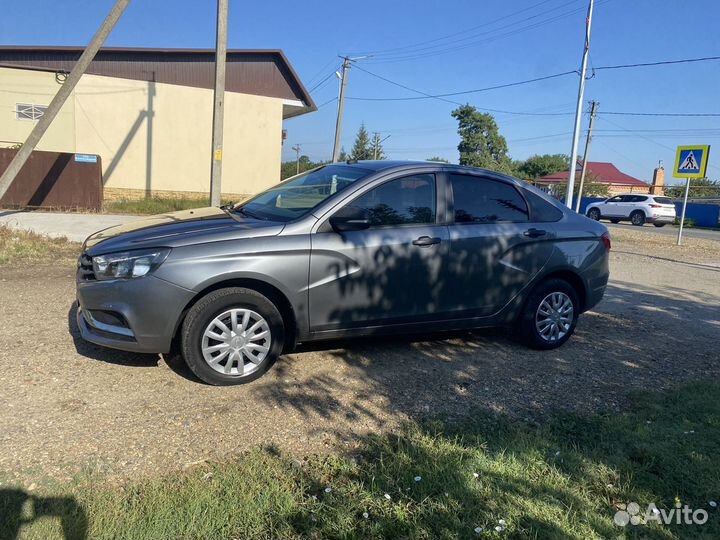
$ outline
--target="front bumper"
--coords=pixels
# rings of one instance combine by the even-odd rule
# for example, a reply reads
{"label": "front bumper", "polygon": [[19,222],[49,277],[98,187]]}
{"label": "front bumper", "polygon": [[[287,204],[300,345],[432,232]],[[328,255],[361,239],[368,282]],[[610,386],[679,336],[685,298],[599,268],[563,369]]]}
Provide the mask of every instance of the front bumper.
{"label": "front bumper", "polygon": [[[174,334],[183,311],[194,296],[194,292],[149,275],[144,277],[126,280],[94,281],[85,281],[79,277],[77,281],[77,298],[79,306],[77,312],[77,324],[83,339],[102,346],[129,351],[148,353],[165,353],[169,351]],[[98,320],[92,313],[104,312],[119,315],[125,324],[121,325],[106,324]]]}

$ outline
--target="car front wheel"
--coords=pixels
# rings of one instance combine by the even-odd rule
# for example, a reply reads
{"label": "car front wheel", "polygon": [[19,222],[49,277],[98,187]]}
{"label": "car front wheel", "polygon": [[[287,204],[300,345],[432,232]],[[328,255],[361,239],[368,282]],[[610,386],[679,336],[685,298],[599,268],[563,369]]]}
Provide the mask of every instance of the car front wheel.
{"label": "car front wheel", "polygon": [[594,220],[598,221],[600,219],[601,215],[599,209],[595,208],[591,208],[587,213],[587,217]]}
{"label": "car front wheel", "polygon": [[199,300],[189,311],[182,326],[182,354],[188,366],[198,378],[211,385],[232,385],[248,383],[260,377],[273,365],[283,348],[284,334],[283,319],[275,305],[267,298],[254,290],[234,287],[214,291]]}
{"label": "car front wheel", "polygon": [[572,334],[576,326],[579,312],[579,302],[577,292],[567,281],[560,279],[550,279],[537,287],[531,294],[527,301],[518,324],[519,335],[530,348],[545,350],[557,348],[566,342]]}

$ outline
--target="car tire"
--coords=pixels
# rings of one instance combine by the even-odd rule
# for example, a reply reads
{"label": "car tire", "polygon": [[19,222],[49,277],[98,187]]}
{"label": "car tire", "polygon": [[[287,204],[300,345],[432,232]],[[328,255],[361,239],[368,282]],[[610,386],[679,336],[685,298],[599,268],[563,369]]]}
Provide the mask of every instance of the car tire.
{"label": "car tire", "polygon": [[601,216],[599,209],[595,208],[590,208],[587,213],[587,217],[593,220],[598,221],[600,220]]}
{"label": "car tire", "polygon": [[610,222],[614,224],[617,224],[621,221],[618,219],[610,219]]}
{"label": "car tire", "polygon": [[667,224],[663,223],[654,223],[654,226],[660,228],[664,227]]}
{"label": "car tire", "polygon": [[[563,345],[573,333],[576,326],[580,309],[579,298],[576,290],[570,283],[561,279],[549,279],[536,287],[527,299],[521,315],[517,323],[518,334],[523,343],[533,349],[544,350],[554,349]],[[553,329],[553,324],[557,326],[557,331]],[[571,311],[566,310],[568,305]]]}
{"label": "car tire", "polygon": [[276,306],[266,297],[254,290],[237,287],[216,290],[201,298],[189,311],[182,325],[181,340],[182,355],[191,371],[204,382],[213,385],[235,385],[248,383],[262,376],[275,362],[282,351],[285,333],[282,316]]}
{"label": "car tire", "polygon": [[630,214],[630,220],[633,226],[644,226],[646,219],[644,212],[640,211],[641,210],[636,210]]}

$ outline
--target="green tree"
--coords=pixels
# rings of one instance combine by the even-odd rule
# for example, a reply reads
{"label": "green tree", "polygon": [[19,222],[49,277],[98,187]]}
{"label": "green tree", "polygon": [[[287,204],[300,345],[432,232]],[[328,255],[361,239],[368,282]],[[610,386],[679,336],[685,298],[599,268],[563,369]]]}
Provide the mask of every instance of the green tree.
{"label": "green tree", "polygon": [[[689,197],[720,197],[720,181],[714,181],[707,178],[690,179]],[[665,192],[667,196],[677,199],[681,199],[684,198],[685,188],[685,182],[676,186],[672,186],[666,187]]]}
{"label": "green tree", "polygon": [[511,172],[511,162],[507,154],[507,141],[500,133],[494,117],[489,114],[480,112],[473,106],[466,104],[454,110],[451,114],[458,122],[458,133],[462,139],[458,147],[460,156],[459,164],[473,166],[507,173]]}
{"label": "green tree", "polygon": [[386,156],[383,149],[380,136],[378,132],[374,132],[371,142],[371,159],[381,160],[386,159]]}
{"label": "green tree", "polygon": [[564,154],[545,154],[543,155],[534,155],[523,161],[517,161],[513,162],[513,173],[517,176],[524,179],[534,179],[555,173],[569,170],[570,158]]}
{"label": "green tree", "polygon": [[358,130],[353,147],[351,151],[350,158],[353,160],[363,160],[372,159],[373,152],[372,149],[369,135],[363,122]]}
{"label": "green tree", "polygon": [[[609,197],[610,195],[609,185],[599,181],[599,177],[589,171],[586,175],[583,190],[582,197]],[[565,197],[567,190],[567,183],[560,183],[555,185],[555,194],[560,197]],[[575,199],[579,192],[580,175],[579,171],[576,175],[576,179],[574,184],[573,199]]]}
{"label": "green tree", "polygon": [[435,162],[446,163],[450,163],[448,160],[437,156],[433,156],[433,157],[427,159],[426,161]]}
{"label": "green tree", "polygon": [[[298,162],[295,160],[289,160],[281,163],[281,180],[284,180],[295,175],[298,167]],[[301,155],[299,159],[299,169],[300,173],[317,167],[323,164],[323,162],[314,162],[306,155]]]}
{"label": "green tree", "polygon": [[350,157],[347,153],[344,147],[341,147],[338,157],[338,161],[341,162],[349,161]]}

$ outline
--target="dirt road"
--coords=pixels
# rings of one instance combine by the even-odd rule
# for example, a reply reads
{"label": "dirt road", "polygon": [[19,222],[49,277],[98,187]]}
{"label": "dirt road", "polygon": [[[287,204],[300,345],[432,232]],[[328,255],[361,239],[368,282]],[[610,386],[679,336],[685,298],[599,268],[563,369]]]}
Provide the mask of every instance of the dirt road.
{"label": "dirt road", "polygon": [[404,419],[465,414],[474,408],[487,408],[541,421],[543,415],[559,410],[621,410],[629,390],[663,388],[683,381],[720,376],[720,253],[715,242],[695,240],[678,249],[658,234],[655,245],[640,247],[632,232],[615,231],[611,285],[604,301],[593,311],[582,316],[575,336],[561,350],[546,352],[529,351],[498,330],[409,339],[405,338],[336,343],[282,357],[268,375],[251,385],[217,389],[195,381],[178,358],[135,355],[95,347],[79,340],[73,321],[74,265],[6,267],[0,270],[0,482],[38,482],[48,479],[63,480],[88,467],[122,477],[165,472],[205,459],[215,459],[262,444],[271,445],[303,455],[351,446],[355,437],[392,428]]}

